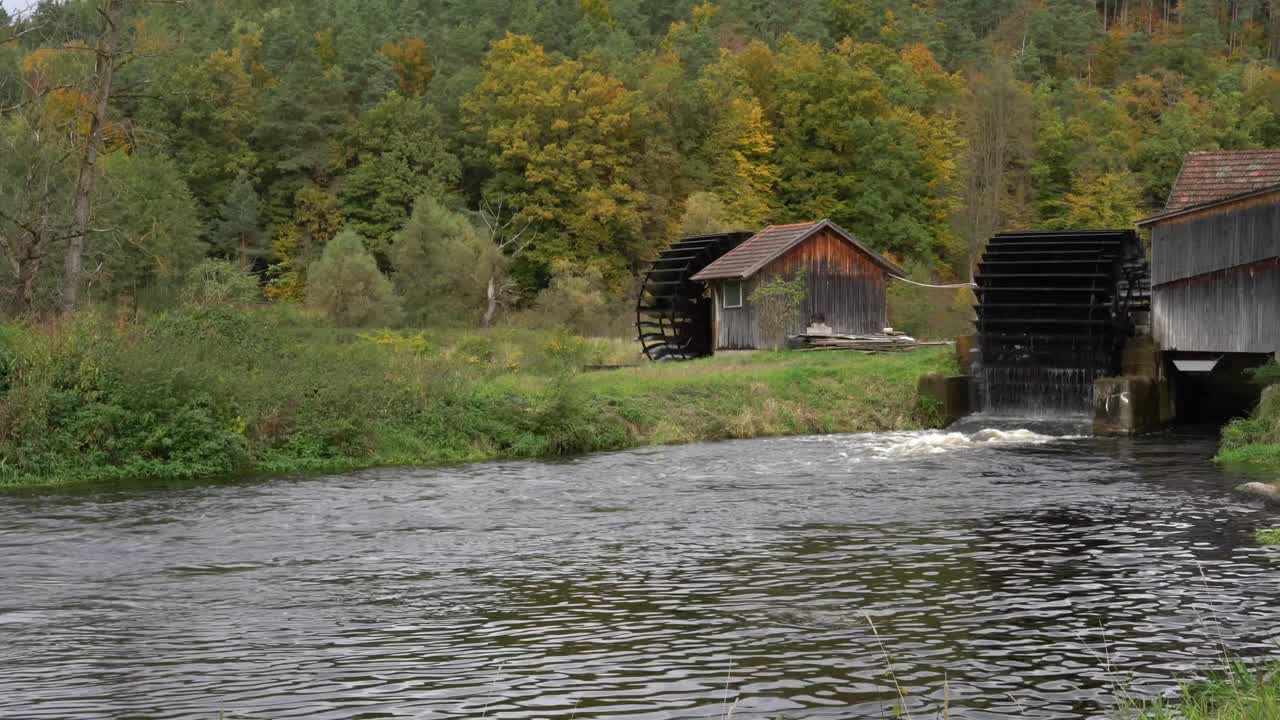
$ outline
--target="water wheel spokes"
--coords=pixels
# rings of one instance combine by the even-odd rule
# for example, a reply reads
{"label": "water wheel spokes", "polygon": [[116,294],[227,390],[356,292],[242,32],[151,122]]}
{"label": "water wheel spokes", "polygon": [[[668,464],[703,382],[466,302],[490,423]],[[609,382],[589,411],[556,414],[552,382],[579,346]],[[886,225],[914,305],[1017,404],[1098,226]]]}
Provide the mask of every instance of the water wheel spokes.
{"label": "water wheel spokes", "polygon": [[637,302],[636,323],[638,338],[647,357],[654,361],[683,360],[711,355],[713,348],[711,333],[711,307],[704,284],[692,281],[692,277],[714,261],[749,238],[752,233],[724,233],[685,238],[673,244],[651,262],[644,275]]}

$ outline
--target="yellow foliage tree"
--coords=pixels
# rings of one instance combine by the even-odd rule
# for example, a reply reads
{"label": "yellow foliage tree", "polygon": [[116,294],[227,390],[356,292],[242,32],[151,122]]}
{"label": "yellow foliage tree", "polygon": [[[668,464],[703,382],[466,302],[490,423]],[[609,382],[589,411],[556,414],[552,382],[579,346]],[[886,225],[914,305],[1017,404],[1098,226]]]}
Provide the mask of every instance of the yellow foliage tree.
{"label": "yellow foliage tree", "polygon": [[417,97],[425,94],[434,74],[434,69],[429,55],[427,41],[418,37],[409,37],[396,42],[385,44],[381,50],[382,54],[390,60],[397,79],[397,87],[404,96]]}
{"label": "yellow foliage tree", "polygon": [[[482,81],[461,104],[470,134],[477,140],[492,175],[485,185],[486,192],[521,210],[539,233],[525,256],[546,266],[559,259],[583,261],[607,257],[613,264],[611,278],[623,278],[627,266],[651,251],[652,239],[645,236],[647,215],[654,207],[667,207],[646,194],[637,181],[637,168],[645,165],[646,131],[650,110],[637,94],[615,78],[575,60],[554,61],[528,36],[510,34],[493,45],[485,60]],[[672,203],[665,212],[671,216],[678,210]]]}
{"label": "yellow foliage tree", "polygon": [[734,226],[750,229],[761,227],[771,219],[773,212],[773,194],[778,175],[771,158],[774,147],[774,141],[760,102],[752,97],[736,97],[726,105],[708,144],[711,158],[722,158],[715,190],[725,200]]}
{"label": "yellow foliage tree", "polygon": [[1113,172],[1091,178],[1082,176],[1077,178],[1070,192],[1066,194],[1059,215],[1048,220],[1050,227],[1069,229],[1128,228],[1142,216],[1140,183],[1129,172]]}

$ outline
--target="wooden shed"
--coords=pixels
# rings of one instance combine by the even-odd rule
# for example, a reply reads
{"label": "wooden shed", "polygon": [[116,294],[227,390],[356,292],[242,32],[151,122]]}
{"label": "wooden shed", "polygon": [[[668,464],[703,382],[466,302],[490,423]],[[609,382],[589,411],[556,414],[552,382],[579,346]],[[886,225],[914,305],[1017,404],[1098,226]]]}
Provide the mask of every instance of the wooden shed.
{"label": "wooden shed", "polygon": [[1138,222],[1152,231],[1152,334],[1162,351],[1185,354],[1266,354],[1280,352],[1280,150],[1193,152],[1187,156],[1164,213]]}
{"label": "wooden shed", "polygon": [[713,335],[716,350],[744,350],[765,347],[757,311],[751,300],[752,291],[761,283],[778,276],[790,277],[799,272],[805,280],[807,296],[800,312],[787,332],[794,336],[812,325],[828,325],[834,334],[880,333],[887,325],[886,292],[889,276],[906,277],[903,270],[879,255],[830,220],[816,222],[769,226],[698,272],[692,279],[709,285],[713,302]]}

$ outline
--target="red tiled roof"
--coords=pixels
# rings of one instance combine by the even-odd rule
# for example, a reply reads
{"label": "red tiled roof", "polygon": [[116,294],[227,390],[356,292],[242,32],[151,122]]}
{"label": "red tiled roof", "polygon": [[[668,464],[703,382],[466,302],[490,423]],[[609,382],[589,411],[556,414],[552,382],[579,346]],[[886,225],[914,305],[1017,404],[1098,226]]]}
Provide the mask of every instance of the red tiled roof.
{"label": "red tiled roof", "polygon": [[823,228],[829,228],[862,251],[891,275],[906,276],[904,271],[878,255],[830,220],[823,220],[815,222],[780,225],[771,225],[710,264],[691,278],[696,281],[748,278],[773,261]]}
{"label": "red tiled roof", "polygon": [[1201,151],[1188,153],[1167,202],[1166,211],[1175,211],[1280,184],[1280,149],[1239,151]]}

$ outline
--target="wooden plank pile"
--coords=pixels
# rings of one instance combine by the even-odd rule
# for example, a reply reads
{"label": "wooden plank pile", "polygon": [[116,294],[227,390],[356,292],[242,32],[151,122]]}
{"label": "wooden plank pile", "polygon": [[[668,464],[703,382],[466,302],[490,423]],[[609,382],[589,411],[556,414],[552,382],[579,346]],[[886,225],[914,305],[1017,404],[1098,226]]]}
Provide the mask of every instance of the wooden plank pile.
{"label": "wooden plank pile", "polygon": [[891,332],[857,335],[823,334],[801,334],[791,338],[791,346],[798,351],[832,351],[841,350],[862,352],[867,354],[911,351],[920,347],[945,345],[949,343],[939,342],[922,343],[903,333]]}

